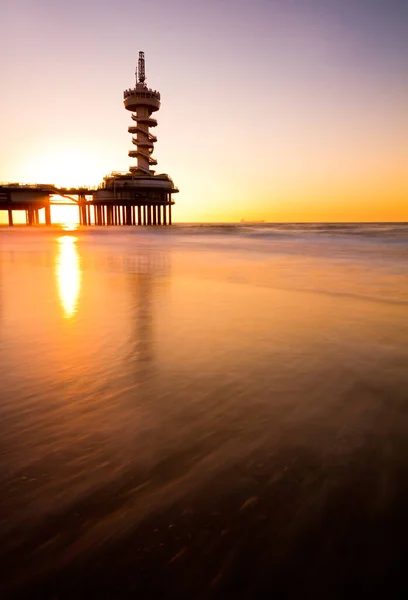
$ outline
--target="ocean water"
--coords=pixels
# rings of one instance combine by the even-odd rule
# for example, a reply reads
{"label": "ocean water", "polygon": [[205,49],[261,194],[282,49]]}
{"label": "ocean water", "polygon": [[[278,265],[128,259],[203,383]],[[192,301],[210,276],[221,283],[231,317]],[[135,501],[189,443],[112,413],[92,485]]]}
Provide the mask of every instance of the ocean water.
{"label": "ocean water", "polygon": [[240,225],[176,225],[165,228],[86,228],[69,231],[58,228],[0,228],[0,590],[1,598],[213,598],[306,597],[339,598],[380,593],[389,598],[406,596],[408,459],[408,224],[317,225]]}

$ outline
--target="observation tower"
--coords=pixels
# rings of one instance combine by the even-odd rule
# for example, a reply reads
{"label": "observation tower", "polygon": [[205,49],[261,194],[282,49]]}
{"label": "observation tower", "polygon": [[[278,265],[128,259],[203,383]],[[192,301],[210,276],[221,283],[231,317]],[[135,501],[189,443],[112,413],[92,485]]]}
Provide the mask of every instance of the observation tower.
{"label": "observation tower", "polygon": [[150,128],[157,127],[157,120],[151,115],[160,109],[160,93],[147,87],[146,82],[144,52],[139,52],[138,64],[136,70],[136,78],[135,87],[124,91],[124,107],[132,113],[131,117],[135,124],[128,128],[128,132],[132,134],[132,143],[136,147],[128,152],[129,157],[136,158],[136,165],[131,165],[127,173],[114,172],[104,178],[103,184],[93,194],[93,203],[95,207],[95,220],[97,224],[153,225],[172,224],[171,208],[173,204],[172,195],[178,192],[171,178],[166,174],[156,174],[152,167],[157,165],[157,161],[152,155],[157,137],[150,132]]}
{"label": "observation tower", "polygon": [[0,211],[7,211],[9,224],[13,226],[13,211],[25,211],[27,225],[36,225],[40,223],[40,210],[44,209],[44,219],[46,224],[51,224],[51,196],[57,194],[77,203],[79,210],[79,221],[81,225],[165,225],[172,223],[171,209],[173,204],[172,195],[178,192],[171,178],[166,174],[157,174],[150,168],[158,163],[152,155],[157,138],[149,130],[157,125],[157,120],[151,115],[160,109],[160,93],[147,87],[146,82],[144,52],[139,52],[135,87],[124,91],[124,107],[130,111],[135,124],[129,127],[135,149],[129,151],[129,156],[137,160],[136,165],[130,166],[128,172],[113,172],[105,177],[97,189],[85,188],[59,188],[52,184],[22,184],[18,183],[0,184]]}
{"label": "observation tower", "polygon": [[157,137],[150,133],[149,128],[157,126],[157,120],[151,116],[153,112],[159,111],[160,105],[160,92],[147,88],[146,84],[145,67],[145,60],[143,52],[139,52],[138,68],[139,76],[135,72],[136,80],[136,85],[134,89],[124,91],[124,105],[127,110],[132,111],[132,119],[136,122],[136,126],[130,126],[127,131],[137,137],[132,137],[132,143],[136,146],[136,150],[130,150],[128,154],[130,158],[137,158],[137,165],[129,167],[131,172],[138,175],[154,175],[154,171],[149,168],[157,164],[157,160],[152,157],[155,142],[157,141]]}

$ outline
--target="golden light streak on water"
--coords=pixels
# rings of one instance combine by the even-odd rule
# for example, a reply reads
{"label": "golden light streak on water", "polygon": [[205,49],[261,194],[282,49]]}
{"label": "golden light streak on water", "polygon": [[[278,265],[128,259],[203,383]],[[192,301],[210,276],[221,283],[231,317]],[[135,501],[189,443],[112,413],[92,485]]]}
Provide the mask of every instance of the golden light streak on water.
{"label": "golden light streak on water", "polygon": [[78,223],[72,222],[66,222],[62,224],[61,227],[64,231],[74,231],[78,229],[79,225]]}
{"label": "golden light streak on water", "polygon": [[69,319],[73,317],[77,310],[78,299],[81,285],[81,273],[79,257],[76,244],[78,238],[65,235],[58,238],[59,250],[56,260],[56,273],[59,295],[65,319]]}

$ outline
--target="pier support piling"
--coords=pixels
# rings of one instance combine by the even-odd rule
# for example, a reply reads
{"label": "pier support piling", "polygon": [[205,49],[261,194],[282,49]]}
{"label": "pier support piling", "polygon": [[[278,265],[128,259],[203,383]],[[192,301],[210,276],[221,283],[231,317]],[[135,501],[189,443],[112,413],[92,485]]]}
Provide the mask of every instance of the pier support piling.
{"label": "pier support piling", "polygon": [[45,205],[45,222],[47,226],[50,226],[51,224],[51,208],[48,204],[46,207]]}

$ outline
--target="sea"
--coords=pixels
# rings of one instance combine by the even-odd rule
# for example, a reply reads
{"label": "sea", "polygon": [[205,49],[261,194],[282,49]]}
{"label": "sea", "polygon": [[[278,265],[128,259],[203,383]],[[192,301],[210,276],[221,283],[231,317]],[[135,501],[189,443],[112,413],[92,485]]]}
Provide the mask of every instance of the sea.
{"label": "sea", "polygon": [[242,224],[174,225],[170,227],[0,227],[0,597],[57,600],[85,598],[241,599],[256,598],[407,598],[408,553],[408,224]]}

